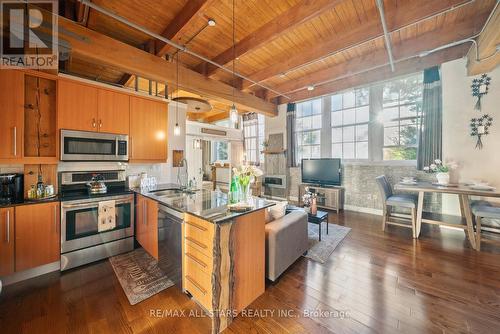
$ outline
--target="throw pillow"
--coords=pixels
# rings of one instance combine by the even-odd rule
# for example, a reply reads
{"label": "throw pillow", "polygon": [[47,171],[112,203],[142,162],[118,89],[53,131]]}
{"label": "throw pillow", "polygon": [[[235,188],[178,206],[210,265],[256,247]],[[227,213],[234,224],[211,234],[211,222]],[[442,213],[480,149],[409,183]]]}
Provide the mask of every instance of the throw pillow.
{"label": "throw pillow", "polygon": [[269,214],[273,220],[279,219],[283,217],[285,215],[287,204],[288,206],[288,202],[284,201],[283,202],[277,201],[275,205],[269,208]]}

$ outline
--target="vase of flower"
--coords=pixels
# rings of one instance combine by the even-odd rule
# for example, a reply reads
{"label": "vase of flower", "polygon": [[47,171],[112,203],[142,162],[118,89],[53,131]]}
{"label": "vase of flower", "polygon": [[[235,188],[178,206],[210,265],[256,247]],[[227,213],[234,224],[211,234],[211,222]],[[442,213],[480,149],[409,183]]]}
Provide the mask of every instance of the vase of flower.
{"label": "vase of flower", "polygon": [[440,172],[436,174],[437,183],[442,185],[446,185],[450,183],[450,176],[449,172]]}
{"label": "vase of flower", "polygon": [[437,183],[441,185],[446,185],[450,184],[450,171],[456,169],[458,165],[456,163],[452,162],[445,164],[439,159],[435,159],[433,164],[427,167],[424,167],[424,171],[430,173],[435,173],[436,175]]}
{"label": "vase of flower", "polygon": [[317,199],[318,198],[314,197],[312,199],[311,207],[310,211],[311,215],[316,215],[317,213]]}
{"label": "vase of flower", "polygon": [[238,182],[239,202],[248,202],[251,196],[251,192],[250,185],[252,180],[264,174],[262,171],[254,166],[244,165],[237,168],[233,168],[233,172]]}

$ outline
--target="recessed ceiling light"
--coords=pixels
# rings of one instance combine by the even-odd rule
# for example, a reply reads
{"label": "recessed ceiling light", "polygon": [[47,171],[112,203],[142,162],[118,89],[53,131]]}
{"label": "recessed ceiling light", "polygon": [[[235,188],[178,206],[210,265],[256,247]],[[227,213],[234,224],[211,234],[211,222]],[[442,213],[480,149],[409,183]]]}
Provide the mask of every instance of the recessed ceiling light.
{"label": "recessed ceiling light", "polygon": [[212,27],[216,25],[216,21],[213,19],[209,19],[208,22],[208,26],[211,26]]}
{"label": "recessed ceiling light", "polygon": [[307,90],[310,91],[312,91],[316,88],[312,85],[308,85],[310,86],[307,86]]}

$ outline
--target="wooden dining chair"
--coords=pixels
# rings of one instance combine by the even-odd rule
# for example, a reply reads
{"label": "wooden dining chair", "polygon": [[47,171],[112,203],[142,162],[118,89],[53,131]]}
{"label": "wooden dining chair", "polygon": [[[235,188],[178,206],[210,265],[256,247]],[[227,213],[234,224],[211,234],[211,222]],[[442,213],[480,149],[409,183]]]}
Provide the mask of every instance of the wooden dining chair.
{"label": "wooden dining chair", "polygon": [[[472,212],[475,216],[476,230],[476,250],[480,252],[481,244],[481,237],[482,229],[484,228],[483,224],[482,219],[487,218],[496,220],[500,219],[500,207],[493,206],[493,205],[487,202],[481,201],[476,202],[471,205]],[[489,226],[485,226],[490,230],[493,229]],[[500,228],[496,227],[494,229],[498,230]]]}
{"label": "wooden dining chair", "polygon": [[[383,203],[383,224],[382,228],[385,232],[386,225],[394,225],[412,229],[412,234],[413,238],[417,238],[417,224],[416,220],[417,214],[416,210],[417,206],[417,196],[409,194],[394,194],[391,185],[384,174],[375,178],[380,191]],[[392,215],[392,208],[399,207],[410,209],[411,213],[411,219],[409,219],[399,216]],[[408,222],[411,223],[409,226]]]}

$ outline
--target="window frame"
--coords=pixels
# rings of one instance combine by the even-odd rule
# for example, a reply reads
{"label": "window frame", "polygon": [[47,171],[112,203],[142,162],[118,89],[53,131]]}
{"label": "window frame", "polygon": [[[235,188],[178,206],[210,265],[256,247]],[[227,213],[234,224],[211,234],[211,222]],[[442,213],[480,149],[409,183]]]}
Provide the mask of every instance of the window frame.
{"label": "window frame", "polygon": [[[255,116],[245,115],[248,117],[253,117],[253,118],[245,120],[246,117],[243,118],[243,141],[245,152],[245,157],[244,161],[248,164],[258,166],[264,163],[264,155],[260,152],[264,149],[265,133],[265,119],[263,115],[259,114],[255,114]],[[255,150],[255,160],[249,159],[249,155],[250,157]],[[248,135],[249,132],[253,132],[249,128],[254,128],[255,130],[254,135]],[[254,140],[255,142],[255,146],[251,147],[250,143]]]}
{"label": "window frame", "polygon": [[[338,158],[345,160],[361,160],[365,161],[370,159],[370,124],[371,120],[370,111],[371,91],[369,87],[361,87],[343,91],[335,94],[329,95],[330,103],[331,103],[329,112],[331,116],[330,126],[331,136],[331,157]],[[353,144],[354,156],[353,158],[345,158],[344,144]],[[366,157],[358,157],[358,143],[366,143],[367,147],[367,152]],[[367,108],[368,116],[367,120],[363,121],[358,121],[358,115],[357,110],[362,108]],[[354,93],[354,104],[351,106],[345,106],[344,101],[344,96],[348,93]],[[358,126],[366,126],[367,130],[366,136],[366,140],[358,140]],[[357,94],[363,90],[367,90],[367,102],[358,105],[358,98]],[[353,141],[345,140],[344,135],[344,129],[353,127]],[[344,123],[345,112],[354,112],[354,122],[348,124]],[[340,125],[333,125],[333,113],[341,113],[342,120]],[[340,96],[342,100],[342,107],[339,109],[335,109],[333,101],[335,96]],[[333,133],[335,129],[340,129],[342,137],[340,141],[334,141]],[[334,146],[341,144],[341,150],[342,152],[340,157],[334,155]]]}
{"label": "window frame", "polygon": [[[313,117],[320,116],[321,120],[323,119],[324,115],[324,103],[323,98],[315,98],[310,100],[300,102],[296,104],[294,131],[295,146],[294,148],[296,153],[295,156],[295,165],[300,167],[302,159],[321,158],[322,154],[321,138],[322,136],[322,121],[320,121],[319,123],[319,127],[313,127]],[[299,136],[303,138],[304,134],[310,134],[319,132],[319,137],[318,144],[299,144]],[[309,147],[309,152],[312,152],[313,147],[318,148],[319,156],[317,157],[310,154],[306,157],[302,154],[303,155],[298,155],[299,147]],[[299,131],[297,126],[299,119],[304,125],[304,120],[311,119],[311,127],[304,130],[303,125]],[[309,115],[299,114],[299,108],[301,108],[306,104],[310,104],[311,110]],[[319,113],[314,112],[314,105],[315,101],[319,101],[320,105],[319,109]]]}

